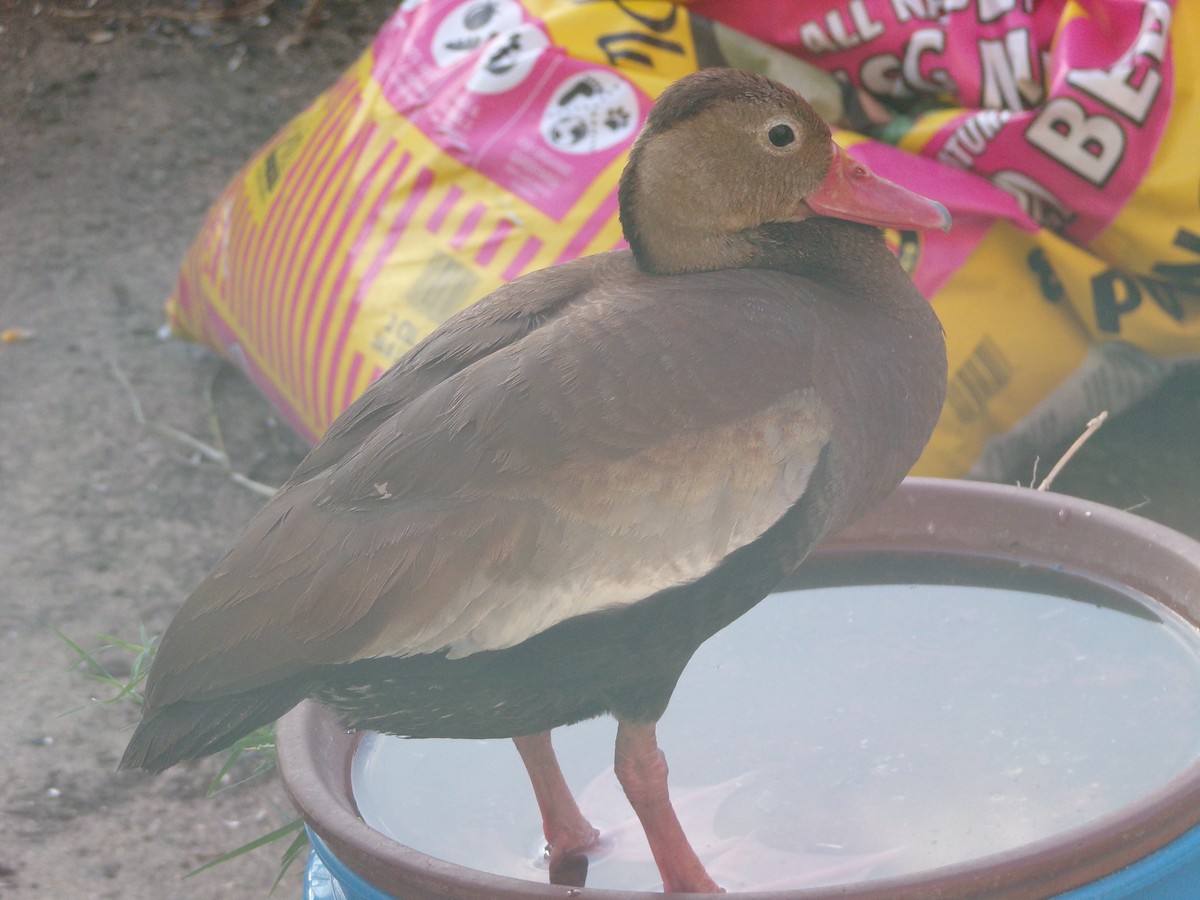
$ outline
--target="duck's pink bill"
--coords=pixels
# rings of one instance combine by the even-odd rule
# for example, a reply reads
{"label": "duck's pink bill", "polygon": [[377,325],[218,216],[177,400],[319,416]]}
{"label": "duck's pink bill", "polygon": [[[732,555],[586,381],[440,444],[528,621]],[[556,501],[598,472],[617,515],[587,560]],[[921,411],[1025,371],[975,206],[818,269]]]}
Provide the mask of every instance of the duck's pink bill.
{"label": "duck's pink bill", "polygon": [[873,173],[833,143],[834,156],[827,174],[816,190],[805,199],[810,214],[823,215],[881,227],[900,229],[933,229],[948,230],[951,223],[950,214],[941,203],[928,199]]}

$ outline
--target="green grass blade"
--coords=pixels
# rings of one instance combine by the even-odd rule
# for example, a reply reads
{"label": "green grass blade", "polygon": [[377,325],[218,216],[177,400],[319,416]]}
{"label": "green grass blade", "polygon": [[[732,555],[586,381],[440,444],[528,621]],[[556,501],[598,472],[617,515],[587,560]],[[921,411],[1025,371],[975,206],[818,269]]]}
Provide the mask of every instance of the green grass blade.
{"label": "green grass blade", "polygon": [[259,837],[203,864],[197,868],[186,873],[185,878],[190,878],[207,870],[221,864],[237,858],[261,847],[279,840],[303,828],[304,823],[300,818],[296,818],[280,828]]}
{"label": "green grass blade", "polygon": [[[208,796],[251,780],[275,767],[275,747],[274,724],[261,727],[240,739],[228,748],[228,755],[223,764],[210,783],[207,792]],[[249,776],[229,785],[221,784],[222,780],[231,770],[234,765],[245,751],[256,751],[264,754],[265,758]]]}
{"label": "green grass blade", "polygon": [[105,668],[92,654],[52,625],[51,630],[76,653],[78,658],[72,663],[71,668],[75,668],[84,663],[102,674],[84,673],[86,677],[119,686],[123,683],[110,674]]}
{"label": "green grass blade", "polygon": [[[144,624],[139,623],[139,643],[102,633],[97,636],[105,643],[95,650],[88,650],[53,626],[51,630],[72,650],[76,657],[70,668],[87,678],[116,691],[112,696],[94,700],[70,712],[128,699],[140,704],[143,698],[138,688],[146,678],[157,647],[158,639],[148,636]],[[274,724],[257,729],[233,744],[223,765],[209,786],[208,794],[244,783],[275,769]],[[298,818],[279,828],[252,840],[188,872],[184,877],[190,877],[296,833],[281,858],[279,871],[271,890],[273,894],[295,860],[310,843],[302,821]],[[243,753],[249,750],[258,751],[264,756],[250,775],[230,785],[221,784]],[[109,650],[120,651],[131,656],[128,678],[124,679],[114,676],[97,658],[98,653]]]}
{"label": "green grass blade", "polygon": [[273,895],[293,863],[310,845],[307,830],[302,828],[285,851],[281,858],[279,872],[269,892]]}

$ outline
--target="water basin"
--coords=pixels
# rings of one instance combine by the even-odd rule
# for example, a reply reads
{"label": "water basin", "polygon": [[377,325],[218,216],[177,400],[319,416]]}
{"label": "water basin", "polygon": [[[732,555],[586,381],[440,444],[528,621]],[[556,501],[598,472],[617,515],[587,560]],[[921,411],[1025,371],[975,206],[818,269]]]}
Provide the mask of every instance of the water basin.
{"label": "water basin", "polygon": [[[1182,878],[1189,891],[1200,884],[1199,814],[1200,808],[1200,545],[1165,528],[1091,503],[1011,488],[913,479],[878,511],[821,550],[776,594],[700,648],[681,680],[658,733],[671,765],[672,791],[685,828],[713,876],[728,889],[756,897],[1053,896],[1188,896],[1096,888],[1115,879]],[[519,759],[509,741],[418,741],[346,734],[318,707],[305,705],[280,725],[280,755],[285,781],[324,850],[394,896],[531,897],[563,895],[547,884],[538,814]],[[660,885],[644,839],[610,771],[614,723],[604,718],[555,731],[560,760],[585,812],[606,835],[579,898],[646,897]],[[1166,873],[1158,859],[1187,843],[1192,854]]]}
{"label": "water basin", "polygon": [[[693,658],[659,727],[681,821],[711,873],[727,890],[760,890],[837,884],[918,872],[1016,848],[1084,824],[1141,798],[1200,758],[1200,664],[1196,629],[1176,614],[1086,581],[1028,569],[956,565],[953,557],[928,556],[898,560],[879,555],[870,559],[871,577],[902,569],[911,582],[830,586],[777,593],[706,643]],[[510,741],[415,741],[370,734],[358,746],[351,772],[356,805],[368,825],[418,851],[481,871],[545,881],[540,821],[523,768]],[[605,845],[591,858],[588,886],[651,891],[661,887],[645,838],[611,771],[614,722],[600,719],[556,731],[555,746],[585,814],[607,835]],[[867,576],[862,561],[843,561],[841,577]]]}

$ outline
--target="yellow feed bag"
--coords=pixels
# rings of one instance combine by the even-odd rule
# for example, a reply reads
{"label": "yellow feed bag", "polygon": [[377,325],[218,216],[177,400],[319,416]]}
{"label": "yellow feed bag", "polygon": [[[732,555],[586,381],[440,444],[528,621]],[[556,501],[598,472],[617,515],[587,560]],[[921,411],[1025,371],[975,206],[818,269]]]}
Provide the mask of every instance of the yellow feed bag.
{"label": "yellow feed bag", "polygon": [[[928,3],[923,0],[851,0],[841,3],[647,2],[579,3],[556,0],[427,0],[403,4],[355,65],[253,158],[217,199],[185,260],[167,311],[174,329],[208,343],[239,364],[301,434],[313,441],[373,379],[447,317],[517,275],[622,244],[615,188],[628,151],[654,97],[669,83],[703,65],[734,64],[793,83],[830,121],[872,123],[873,139],[845,129],[834,136],[874,170],[946,204],[956,219],[949,234],[893,234],[895,249],[946,325],[951,371],[947,408],[917,472],[999,477],[1013,461],[1068,436],[1099,410],[1125,407],[1162,381],[1171,361],[1200,353],[1200,54],[1200,10],[1195,2],[1014,3]],[[870,96],[910,113],[887,116]]]}

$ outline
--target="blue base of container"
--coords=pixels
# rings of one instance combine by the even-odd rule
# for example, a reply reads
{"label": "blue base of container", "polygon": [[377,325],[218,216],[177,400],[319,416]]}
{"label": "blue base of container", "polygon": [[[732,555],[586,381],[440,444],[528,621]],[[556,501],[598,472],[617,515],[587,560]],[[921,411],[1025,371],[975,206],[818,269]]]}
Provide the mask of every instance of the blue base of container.
{"label": "blue base of container", "polygon": [[312,830],[308,828],[308,835],[312,845],[303,885],[303,900],[398,900],[364,880],[342,863]]}
{"label": "blue base of container", "polygon": [[[1169,844],[1138,862],[1095,882],[1059,895],[1056,900],[1182,900],[1194,900],[1200,896],[1200,826],[1196,826]],[[304,882],[304,900],[402,900],[384,892],[364,880],[344,865],[313,832],[308,831],[312,846]]]}
{"label": "blue base of container", "polygon": [[1194,900],[1200,896],[1200,826],[1196,826],[1159,850],[1129,866],[1093,883],[1060,895],[1058,900],[1116,900],[1126,898],[1145,898],[1149,900]]}

